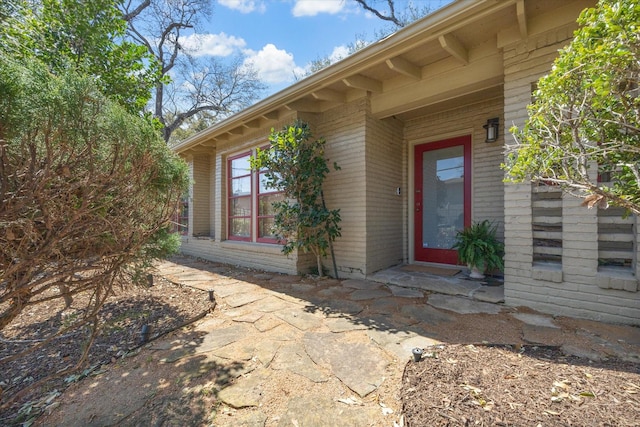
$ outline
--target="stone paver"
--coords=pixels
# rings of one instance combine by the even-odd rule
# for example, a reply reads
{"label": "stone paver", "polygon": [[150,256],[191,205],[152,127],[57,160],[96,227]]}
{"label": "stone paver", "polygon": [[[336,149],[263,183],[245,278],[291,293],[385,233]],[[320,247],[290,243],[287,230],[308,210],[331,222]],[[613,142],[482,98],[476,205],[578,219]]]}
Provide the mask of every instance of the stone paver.
{"label": "stone paver", "polygon": [[[412,319],[425,326],[432,325],[436,325],[440,323],[448,322],[454,320],[453,316],[427,304],[420,305],[406,305],[401,307],[400,312],[404,315],[408,317],[408,319]],[[430,299],[435,295],[433,295],[428,298]]]}
{"label": "stone paver", "polygon": [[429,296],[427,303],[434,307],[451,311],[461,314],[474,314],[481,313],[496,314],[501,311],[501,307],[497,305],[473,300],[468,298],[458,297],[454,297],[438,294],[434,294]]}
{"label": "stone paver", "polygon": [[484,302],[493,303],[504,303],[504,286],[482,286],[482,287],[473,292],[471,296],[473,299]]}
{"label": "stone paver", "polygon": [[218,349],[241,339],[248,334],[248,329],[250,326],[243,324],[235,324],[230,326],[214,330],[204,336],[202,343],[198,344],[195,349],[195,353],[203,353]]}
{"label": "stone paver", "polygon": [[234,294],[255,292],[261,289],[259,286],[249,283],[237,280],[233,280],[227,283],[211,286],[214,290],[214,295],[226,298]]}
{"label": "stone paver", "polygon": [[380,288],[382,285],[379,283],[374,282],[365,280],[351,279],[347,279],[342,282],[342,287],[363,290],[370,290]]}
{"label": "stone paver", "polygon": [[273,329],[280,325],[282,325],[283,321],[272,316],[264,316],[254,323],[254,327],[261,332],[265,332]]}
{"label": "stone paver", "polygon": [[250,312],[242,315],[233,317],[233,321],[238,322],[253,323],[251,324],[255,323],[259,320],[264,316],[264,313],[253,311],[255,312]]}
{"label": "stone paver", "polygon": [[230,306],[235,308],[243,306],[265,298],[267,295],[260,293],[256,293],[250,292],[252,293],[239,293],[228,296],[225,300],[226,304]]}
{"label": "stone paver", "polygon": [[300,375],[316,383],[325,382],[329,380],[329,376],[324,372],[314,363],[306,352],[304,347],[300,344],[291,342],[280,347],[274,360],[271,365],[272,369],[279,370],[287,370],[298,375]]}
{"label": "stone paver", "polygon": [[362,397],[376,390],[384,379],[388,362],[385,356],[377,347],[361,343],[345,342],[340,340],[335,334],[327,333],[315,333],[311,332],[304,335],[303,340],[306,351],[316,364],[329,364],[334,375],[338,378],[348,387]]}
{"label": "stone paver", "polygon": [[424,297],[424,292],[414,289],[393,285],[389,285],[388,287],[391,291],[394,296],[406,298],[420,298]]}
{"label": "stone paver", "polygon": [[526,324],[536,326],[551,328],[560,328],[553,321],[553,319],[549,316],[535,314],[525,313],[511,313],[511,316],[521,321]]}
{"label": "stone paver", "polygon": [[355,318],[349,317],[333,317],[329,318],[324,322],[331,332],[337,333],[349,331],[360,330],[364,330],[368,329],[368,325],[365,324]]}
{"label": "stone paver", "polygon": [[263,397],[264,382],[268,380],[270,374],[268,369],[264,368],[252,372],[251,375],[241,378],[234,384],[221,390],[218,395],[219,399],[226,404],[234,408],[255,407],[259,405]]}
{"label": "stone paver", "polygon": [[293,310],[287,309],[273,314],[277,317],[291,325],[303,331],[314,329],[318,327],[322,324],[322,318],[313,314],[300,310]]}
{"label": "stone paver", "polygon": [[258,301],[254,304],[252,304],[252,308],[261,312],[274,312],[297,306],[297,304],[282,299],[272,295]]}
{"label": "stone paver", "polygon": [[374,299],[391,296],[391,294],[388,290],[382,289],[361,289],[353,292],[350,296],[351,300],[357,301]]}

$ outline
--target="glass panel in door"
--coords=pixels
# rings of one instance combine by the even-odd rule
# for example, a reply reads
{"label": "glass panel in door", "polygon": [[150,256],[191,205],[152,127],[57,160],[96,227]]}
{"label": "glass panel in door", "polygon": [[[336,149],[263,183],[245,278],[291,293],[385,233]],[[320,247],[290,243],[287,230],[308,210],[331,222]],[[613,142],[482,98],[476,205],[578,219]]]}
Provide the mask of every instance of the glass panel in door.
{"label": "glass panel in door", "polygon": [[421,261],[457,264],[457,252],[452,249],[457,231],[462,229],[469,220],[469,169],[470,136],[416,146],[415,219],[415,259]]}

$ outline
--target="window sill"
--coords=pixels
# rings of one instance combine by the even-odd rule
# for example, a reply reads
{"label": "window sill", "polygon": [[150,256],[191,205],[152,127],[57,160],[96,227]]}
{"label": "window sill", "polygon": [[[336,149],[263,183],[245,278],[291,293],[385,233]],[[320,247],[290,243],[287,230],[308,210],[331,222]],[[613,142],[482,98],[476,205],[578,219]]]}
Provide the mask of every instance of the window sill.
{"label": "window sill", "polygon": [[275,254],[282,254],[282,245],[278,244],[266,243],[250,242],[244,241],[226,240],[221,242],[220,241],[220,246],[225,249],[242,251],[252,253]]}
{"label": "window sill", "polygon": [[532,268],[532,278],[556,283],[563,283],[563,276],[562,265],[559,263],[540,263],[538,264],[534,264]]}
{"label": "window sill", "polygon": [[629,292],[638,292],[638,280],[631,270],[612,267],[601,267],[596,276],[596,282],[599,287],[603,289],[621,290]]}

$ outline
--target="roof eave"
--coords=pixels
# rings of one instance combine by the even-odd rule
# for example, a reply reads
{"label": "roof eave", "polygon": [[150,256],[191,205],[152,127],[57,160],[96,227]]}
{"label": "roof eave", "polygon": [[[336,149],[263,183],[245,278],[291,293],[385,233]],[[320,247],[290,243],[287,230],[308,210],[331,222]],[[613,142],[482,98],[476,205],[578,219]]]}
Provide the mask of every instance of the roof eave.
{"label": "roof eave", "polygon": [[431,37],[437,37],[448,29],[464,19],[471,17],[477,18],[479,13],[487,13],[507,7],[518,0],[458,0],[399,30],[395,33],[370,45],[340,61],[333,64],[231,116],[188,138],[175,144],[171,148],[178,153],[183,152],[215,137],[224,134],[242,123],[268,113],[282,106],[341,79],[354,74],[387,58],[397,54],[397,48],[403,44],[407,49],[414,44],[423,42],[425,34],[431,32]]}

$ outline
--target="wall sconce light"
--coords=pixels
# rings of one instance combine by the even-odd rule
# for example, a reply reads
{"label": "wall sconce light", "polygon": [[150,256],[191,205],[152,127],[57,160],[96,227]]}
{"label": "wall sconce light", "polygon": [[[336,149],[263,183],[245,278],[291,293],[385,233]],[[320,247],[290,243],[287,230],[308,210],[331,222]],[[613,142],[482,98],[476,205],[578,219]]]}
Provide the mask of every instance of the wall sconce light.
{"label": "wall sconce light", "polygon": [[486,130],[486,138],[485,142],[490,143],[494,142],[498,139],[499,131],[499,118],[493,118],[487,120],[487,124],[482,127]]}

